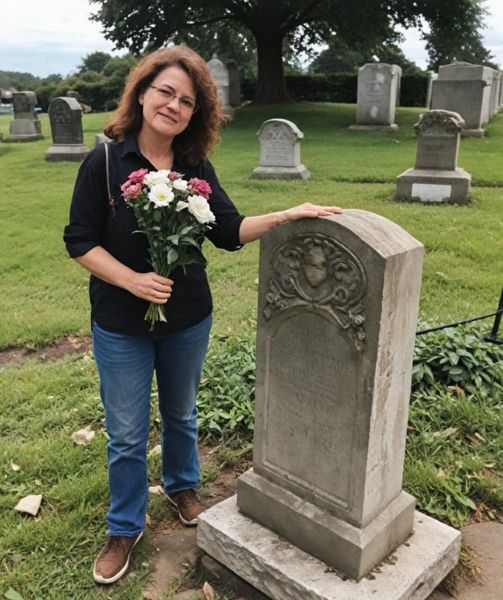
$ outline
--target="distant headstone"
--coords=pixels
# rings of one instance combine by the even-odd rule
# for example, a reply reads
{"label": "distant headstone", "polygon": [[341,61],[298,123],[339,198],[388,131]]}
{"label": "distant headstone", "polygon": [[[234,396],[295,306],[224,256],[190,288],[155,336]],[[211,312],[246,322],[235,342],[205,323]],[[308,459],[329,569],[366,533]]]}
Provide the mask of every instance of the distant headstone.
{"label": "distant headstone", "polygon": [[230,106],[235,107],[241,105],[241,77],[239,69],[237,64],[235,60],[228,60],[226,63],[229,79],[229,102]]}
{"label": "distant headstone", "polygon": [[14,92],[12,96],[14,112],[14,120],[10,122],[9,135],[6,141],[13,142],[25,142],[38,140],[43,138],[41,131],[41,124],[35,111],[37,101],[35,92],[31,91],[24,91],[20,92]]}
{"label": "distant headstone", "polygon": [[461,168],[457,167],[460,139],[460,134],[465,122],[459,114],[441,110],[433,110],[420,115],[420,119],[415,125],[417,137],[416,167],[407,170],[397,177],[397,199],[408,200],[416,200],[427,203],[456,203],[463,204],[468,202],[470,189],[471,175]]}
{"label": "distant headstone", "polygon": [[292,122],[285,119],[271,119],[262,123],[257,133],[260,145],[260,165],[252,171],[251,178],[262,179],[306,179],[310,177],[310,173],[300,161],[300,141],[303,137],[303,132]]}
{"label": "distant headstone", "polygon": [[433,71],[428,71],[427,93],[426,102],[426,106],[429,110],[431,107],[431,101],[432,91],[433,81],[434,81],[438,78],[438,74]]}
{"label": "distant headstone", "polygon": [[46,152],[45,160],[50,161],[81,161],[90,151],[88,147],[83,144],[82,111],[79,103],[75,98],[65,97],[60,97],[55,99],[50,103],[49,110],[49,114],[52,136],[52,145]]}
{"label": "distant headstone", "polygon": [[75,98],[79,103],[83,114],[87,114],[91,112],[92,112],[92,107],[89,105],[82,102],[81,93],[75,90],[69,90],[66,95],[66,97],[68,97]]}
{"label": "distant headstone", "polygon": [[222,103],[222,110],[227,116],[232,117],[233,112],[230,105],[229,98],[229,73],[225,64],[220,60],[215,53],[212,59],[207,64],[213,78],[217,84],[220,98]]}
{"label": "distant headstone", "polygon": [[402,482],[412,364],[424,246],[397,225],[377,214],[351,209],[335,217],[294,221],[273,229],[261,238],[257,326],[255,418],[253,468],[239,477],[237,495],[201,513],[198,523],[198,543],[203,551],[273,599],[332,600],[424,600],[458,561],[461,535],[457,530],[415,511],[415,499],[402,489]]}
{"label": "distant headstone", "polygon": [[381,63],[369,63],[359,68],[358,76],[357,111],[356,124],[349,127],[353,130],[395,130],[399,127],[395,123],[395,112],[400,83],[401,70],[400,66]]}
{"label": "distant headstone", "polygon": [[456,62],[451,64],[439,66],[438,78],[432,83],[432,92],[431,109],[439,109],[459,113],[465,121],[465,127],[462,132],[462,137],[484,137],[484,126],[491,119],[491,91],[493,80],[491,68],[464,62]]}

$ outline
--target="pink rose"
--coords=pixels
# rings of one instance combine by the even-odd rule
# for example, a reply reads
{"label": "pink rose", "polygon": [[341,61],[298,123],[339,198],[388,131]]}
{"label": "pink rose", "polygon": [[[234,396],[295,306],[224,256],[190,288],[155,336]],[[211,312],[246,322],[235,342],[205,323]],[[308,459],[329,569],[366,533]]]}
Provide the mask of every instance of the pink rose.
{"label": "pink rose", "polygon": [[128,179],[126,182],[121,185],[121,189],[123,197],[127,200],[136,198],[140,194],[142,190],[142,184],[139,182],[134,183]]}
{"label": "pink rose", "polygon": [[170,171],[168,175],[169,182],[170,181],[174,181],[182,178],[183,176],[183,175],[179,173],[174,171]]}
{"label": "pink rose", "polygon": [[149,171],[147,170],[149,169],[140,169],[136,171],[134,171],[130,174],[128,178],[131,182],[136,183],[142,183],[145,176]]}
{"label": "pink rose", "polygon": [[208,200],[212,190],[209,184],[206,180],[195,178],[189,179],[189,185],[193,192],[197,194],[202,196]]}

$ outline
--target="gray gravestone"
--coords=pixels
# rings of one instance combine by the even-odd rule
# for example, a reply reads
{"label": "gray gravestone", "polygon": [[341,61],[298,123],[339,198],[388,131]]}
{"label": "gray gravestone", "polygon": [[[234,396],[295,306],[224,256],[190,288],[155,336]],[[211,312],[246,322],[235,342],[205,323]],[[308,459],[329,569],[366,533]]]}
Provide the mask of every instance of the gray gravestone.
{"label": "gray gravestone", "polygon": [[49,114],[52,136],[52,145],[46,152],[45,160],[50,161],[81,161],[89,152],[89,148],[83,144],[82,113],[80,104],[75,98],[65,97],[60,97],[51,101],[49,108]]}
{"label": "gray gravestone", "polygon": [[260,145],[260,165],[252,171],[251,178],[264,179],[306,179],[310,177],[310,173],[300,161],[300,141],[304,135],[293,122],[285,119],[271,119],[263,122],[257,133]]}
{"label": "gray gravestone", "polygon": [[471,177],[465,170],[457,167],[460,139],[460,134],[465,122],[459,114],[441,110],[433,110],[420,115],[420,119],[415,125],[417,137],[417,147],[415,168],[409,169],[398,176],[396,198],[404,200],[417,200],[427,203],[468,203]]}
{"label": "gray gravestone", "polygon": [[357,107],[356,125],[349,126],[354,130],[395,130],[399,127],[395,123],[395,112],[401,72],[401,68],[396,65],[392,65],[381,63],[369,63],[359,68],[358,76]]}
{"label": "gray gravestone", "polygon": [[229,104],[233,107],[241,105],[241,78],[239,69],[235,60],[228,60],[226,63],[229,79]]}
{"label": "gray gravestone", "polygon": [[225,115],[232,118],[233,112],[229,102],[229,74],[226,65],[214,54],[212,59],[207,64],[213,78],[217,84],[220,98],[222,103],[222,109]]}
{"label": "gray gravestone", "polygon": [[13,142],[25,142],[38,140],[43,138],[41,131],[41,124],[35,111],[37,101],[35,92],[29,91],[24,91],[20,92],[14,92],[12,95],[14,114],[14,119],[10,124],[9,135],[6,141]]}
{"label": "gray gravestone", "polygon": [[438,76],[438,74],[433,71],[428,71],[427,93],[426,100],[426,108],[430,109],[431,107],[431,103],[432,91],[433,81],[437,80]]}
{"label": "gray gravestone", "polygon": [[[401,490],[412,364],[424,247],[397,225],[380,216],[361,210],[348,210],[339,216],[290,222],[267,233],[261,240],[257,337],[257,372],[253,468],[238,478],[238,494],[199,516],[198,544],[205,552],[273,599],[312,600],[425,599],[458,561],[460,533],[415,511],[415,499]],[[375,565],[380,564],[371,580],[364,577]],[[344,573],[346,580],[335,574],[334,570]],[[383,562],[392,552],[394,560]]]}
{"label": "gray gravestone", "polygon": [[445,110],[460,114],[466,123],[462,133],[463,137],[482,137],[484,133],[484,125],[491,119],[491,91],[493,80],[491,68],[464,62],[456,62],[448,65],[443,65],[439,67],[438,79],[433,82],[431,108]]}

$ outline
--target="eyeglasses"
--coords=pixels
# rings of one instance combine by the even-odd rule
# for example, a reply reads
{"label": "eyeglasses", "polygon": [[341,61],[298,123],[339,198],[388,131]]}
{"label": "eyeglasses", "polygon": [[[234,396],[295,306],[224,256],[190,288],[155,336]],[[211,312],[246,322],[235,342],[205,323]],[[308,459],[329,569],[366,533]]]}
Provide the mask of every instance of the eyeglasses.
{"label": "eyeglasses", "polygon": [[148,86],[152,88],[168,103],[169,103],[175,99],[179,100],[180,109],[188,113],[196,112],[197,106],[196,101],[190,97],[184,96],[181,97],[176,95],[173,89],[168,87],[162,88],[152,85]]}

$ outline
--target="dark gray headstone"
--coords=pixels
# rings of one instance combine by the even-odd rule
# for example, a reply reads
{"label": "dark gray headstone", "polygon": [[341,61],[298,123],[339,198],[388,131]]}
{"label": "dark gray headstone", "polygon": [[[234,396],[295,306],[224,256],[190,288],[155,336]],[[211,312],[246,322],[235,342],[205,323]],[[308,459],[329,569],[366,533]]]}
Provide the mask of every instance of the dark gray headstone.
{"label": "dark gray headstone", "polygon": [[82,113],[81,107],[79,103],[75,98],[63,97],[59,97],[52,101],[49,108],[49,115],[51,127],[53,145],[48,149],[45,159],[49,161],[81,161],[89,152],[89,148],[83,144]]}

